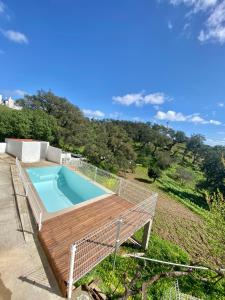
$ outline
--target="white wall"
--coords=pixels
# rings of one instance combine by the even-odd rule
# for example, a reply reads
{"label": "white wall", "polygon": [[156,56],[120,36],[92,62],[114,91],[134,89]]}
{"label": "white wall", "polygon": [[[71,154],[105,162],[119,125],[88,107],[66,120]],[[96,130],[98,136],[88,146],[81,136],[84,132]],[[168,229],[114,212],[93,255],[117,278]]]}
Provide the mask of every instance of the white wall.
{"label": "white wall", "polygon": [[34,142],[28,141],[30,142],[21,142],[23,143],[22,148],[22,157],[21,161],[27,163],[37,162],[40,161],[41,153],[41,144],[40,142],[32,141]]}
{"label": "white wall", "polygon": [[62,156],[62,150],[58,148],[50,146],[49,146],[47,150],[47,155],[46,159],[53,162],[61,164]]}
{"label": "white wall", "polygon": [[22,147],[23,143],[22,141],[18,141],[9,139],[6,139],[6,144],[7,142],[6,148],[6,152],[16,157],[18,157],[19,160],[22,160]]}
{"label": "white wall", "polygon": [[40,159],[44,159],[42,160],[46,159],[47,154],[47,150],[49,146],[49,142],[45,142],[43,141],[39,143],[41,144],[41,145],[40,158]]}
{"label": "white wall", "polygon": [[6,143],[0,143],[0,153],[5,153],[6,149]]}

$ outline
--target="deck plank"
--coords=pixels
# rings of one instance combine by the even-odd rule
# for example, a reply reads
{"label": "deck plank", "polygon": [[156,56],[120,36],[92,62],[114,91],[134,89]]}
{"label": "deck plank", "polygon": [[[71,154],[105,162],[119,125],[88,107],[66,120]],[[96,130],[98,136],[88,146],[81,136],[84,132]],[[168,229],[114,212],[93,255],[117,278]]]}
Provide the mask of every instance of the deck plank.
{"label": "deck plank", "polygon": [[[86,205],[43,222],[42,229],[39,234],[39,238],[55,274],[61,288],[66,284],[68,277],[70,248],[71,244],[85,237],[90,233],[100,228],[109,222],[119,218],[121,214],[129,209],[135,207],[132,203],[127,201],[116,195],[113,195],[108,197]],[[80,277],[84,274],[86,269],[97,264],[104,257],[111,253],[114,247],[116,231],[116,225],[114,225],[109,229],[112,233],[106,234],[94,247],[90,244],[97,242],[86,240],[83,246],[83,250],[87,251],[85,247],[88,247],[88,254],[85,258],[85,254],[82,249],[77,253],[76,260],[75,276]],[[149,215],[142,211],[134,210],[126,221],[127,223],[121,231],[121,241],[125,241],[130,236],[140,227],[140,218],[144,224],[149,220]],[[135,227],[137,223],[137,228]]]}

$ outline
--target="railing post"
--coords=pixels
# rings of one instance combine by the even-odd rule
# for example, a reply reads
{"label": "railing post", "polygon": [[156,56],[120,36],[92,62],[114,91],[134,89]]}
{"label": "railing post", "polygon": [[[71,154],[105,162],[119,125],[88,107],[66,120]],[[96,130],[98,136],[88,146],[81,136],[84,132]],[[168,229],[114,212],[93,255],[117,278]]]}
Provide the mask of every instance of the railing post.
{"label": "railing post", "polygon": [[119,246],[120,239],[120,235],[121,227],[123,220],[121,219],[119,219],[117,223],[116,236],[115,248],[114,253],[113,269],[113,271],[115,270],[116,256]]}
{"label": "railing post", "polygon": [[42,212],[40,212],[39,217],[38,230],[41,231],[42,225]]}
{"label": "railing post", "polygon": [[72,294],[73,280],[74,269],[75,255],[77,247],[76,244],[72,244],[70,250],[70,261],[69,276],[67,286],[67,298],[70,299],[71,299]]}
{"label": "railing post", "polygon": [[121,195],[121,191],[122,183],[123,179],[121,178],[119,178],[119,182],[118,195],[120,196]]}
{"label": "railing post", "polygon": [[94,182],[95,181],[96,182],[97,173],[97,169],[99,168],[95,167]]}
{"label": "railing post", "polygon": [[152,224],[152,219],[150,219],[149,222],[144,225],[144,228],[142,240],[142,248],[145,250],[149,249],[148,248],[148,247],[150,236]]}

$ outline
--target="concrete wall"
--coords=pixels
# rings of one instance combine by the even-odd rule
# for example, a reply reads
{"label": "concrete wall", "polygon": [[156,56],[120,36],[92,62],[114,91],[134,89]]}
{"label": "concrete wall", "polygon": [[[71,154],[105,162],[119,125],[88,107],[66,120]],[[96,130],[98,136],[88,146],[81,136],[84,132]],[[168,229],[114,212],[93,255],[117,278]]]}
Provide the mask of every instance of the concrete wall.
{"label": "concrete wall", "polygon": [[5,153],[6,149],[6,143],[0,143],[0,153]]}
{"label": "concrete wall", "polygon": [[19,160],[22,160],[22,147],[23,143],[22,141],[18,141],[9,139],[6,139],[7,146],[6,147],[6,152],[16,157],[18,157]]}
{"label": "concrete wall", "polygon": [[62,150],[58,148],[50,146],[49,146],[47,150],[47,155],[46,159],[53,162],[61,164],[62,158]]}
{"label": "concrete wall", "polygon": [[21,161],[27,163],[37,162],[40,161],[41,153],[41,143],[39,142],[34,141],[32,142],[21,142],[23,143],[22,148],[22,157]]}
{"label": "concrete wall", "polygon": [[40,159],[45,160],[47,155],[47,150],[49,146],[49,142],[45,142],[43,141],[39,143],[41,144],[41,145],[40,158]]}

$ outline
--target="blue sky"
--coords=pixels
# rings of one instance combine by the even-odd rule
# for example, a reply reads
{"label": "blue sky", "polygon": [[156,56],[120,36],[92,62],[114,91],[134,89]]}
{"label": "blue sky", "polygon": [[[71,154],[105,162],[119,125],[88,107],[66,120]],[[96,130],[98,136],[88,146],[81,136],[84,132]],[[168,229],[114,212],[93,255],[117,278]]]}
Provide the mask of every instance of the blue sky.
{"label": "blue sky", "polygon": [[66,0],[0,0],[0,93],[17,98],[25,93],[33,94],[39,89],[50,89],[58,95],[64,96],[82,109],[87,116],[149,121],[167,124],[176,129],[183,130],[189,135],[193,133],[203,133],[211,144],[225,144],[225,0]]}

